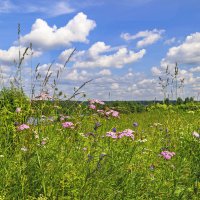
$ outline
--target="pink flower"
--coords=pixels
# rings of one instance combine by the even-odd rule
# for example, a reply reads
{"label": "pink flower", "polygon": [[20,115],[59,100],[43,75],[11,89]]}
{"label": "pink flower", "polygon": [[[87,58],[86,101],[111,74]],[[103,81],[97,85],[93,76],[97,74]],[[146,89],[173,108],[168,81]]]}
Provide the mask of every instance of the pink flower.
{"label": "pink flower", "polygon": [[20,131],[31,128],[27,125],[25,124],[21,124],[23,125],[18,126],[18,130]]}
{"label": "pink flower", "polygon": [[163,156],[166,160],[170,160],[175,154],[175,152],[163,151],[161,152],[161,156]]}
{"label": "pink flower", "polygon": [[18,107],[18,109],[17,107],[15,112],[17,113],[21,112],[21,108]]}
{"label": "pink flower", "polygon": [[130,129],[125,129],[124,131],[119,133],[119,138],[125,137],[129,137],[133,139],[134,141],[134,137],[133,132],[135,132]]}
{"label": "pink flower", "polygon": [[106,104],[102,101],[97,99],[92,99],[88,102],[91,104],[97,103],[98,104],[102,105]]}
{"label": "pink flower", "polygon": [[64,121],[65,119],[66,118],[62,117],[61,116],[60,121]]}
{"label": "pink flower", "polygon": [[62,126],[65,128],[74,128],[74,124],[71,122],[65,122],[61,124],[63,125]]}
{"label": "pink flower", "polygon": [[107,117],[108,116],[112,115],[112,116],[117,118],[118,116],[119,118],[119,112],[114,110],[109,110],[111,111],[108,111],[105,113]]}
{"label": "pink flower", "polygon": [[105,113],[104,110],[97,110],[98,113],[103,114]]}
{"label": "pink flower", "polygon": [[115,138],[113,139],[119,138],[119,139],[123,137],[129,137],[133,139],[131,140],[134,140],[134,136],[133,133],[135,132],[130,129],[125,129],[124,131],[120,132],[116,133],[118,132],[112,132],[114,131],[108,132],[107,132],[106,136],[108,137]]}
{"label": "pink flower", "polygon": [[114,138],[114,139],[118,138],[118,136],[116,132],[107,132],[106,136],[109,137]]}
{"label": "pink flower", "polygon": [[119,117],[119,112],[115,111],[113,111],[112,114],[113,117]]}
{"label": "pink flower", "polygon": [[90,103],[89,108],[95,110],[96,108],[97,107],[93,104],[91,104]]}

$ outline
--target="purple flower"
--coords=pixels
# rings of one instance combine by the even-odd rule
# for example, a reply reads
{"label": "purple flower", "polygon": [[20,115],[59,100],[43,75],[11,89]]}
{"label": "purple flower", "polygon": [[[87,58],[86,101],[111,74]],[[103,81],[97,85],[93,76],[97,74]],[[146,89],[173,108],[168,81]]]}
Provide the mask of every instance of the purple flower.
{"label": "purple flower", "polygon": [[175,154],[175,152],[163,151],[161,152],[161,156],[163,156],[166,160],[170,160]]}
{"label": "purple flower", "polygon": [[125,137],[131,137],[134,141],[134,137],[133,132],[135,132],[130,129],[126,129],[122,132],[120,132],[118,137],[120,138]]}
{"label": "purple flower", "polygon": [[117,130],[115,127],[112,129],[112,132],[115,132],[116,134]]}
{"label": "purple flower", "polygon": [[106,136],[109,137],[114,138],[112,139],[117,139],[118,137],[117,133],[115,132],[107,132]]}
{"label": "purple flower", "polygon": [[27,125],[25,124],[21,124],[23,125],[18,126],[18,130],[20,131],[31,128]]}
{"label": "purple flower", "polygon": [[138,123],[136,122],[134,122],[133,125],[134,127],[138,127]]}
{"label": "purple flower", "polygon": [[90,104],[89,107],[90,109],[95,110],[96,108],[97,107],[93,104]]}
{"label": "purple flower", "polygon": [[63,125],[62,126],[65,128],[74,128],[74,124],[71,122],[65,122],[61,124]]}

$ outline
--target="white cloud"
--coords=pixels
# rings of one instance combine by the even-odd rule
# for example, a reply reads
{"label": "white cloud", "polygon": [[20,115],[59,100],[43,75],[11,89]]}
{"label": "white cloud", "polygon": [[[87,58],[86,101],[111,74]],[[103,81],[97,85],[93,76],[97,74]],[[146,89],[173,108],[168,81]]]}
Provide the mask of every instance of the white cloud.
{"label": "white cloud", "polygon": [[162,72],[161,71],[158,67],[152,67],[151,70],[152,74],[156,76],[162,75],[161,74]]}
{"label": "white cloud", "polygon": [[156,42],[162,38],[162,34],[166,31],[164,30],[153,29],[152,31],[147,30],[138,32],[137,34],[133,35],[132,35],[128,33],[123,33],[121,34],[121,38],[122,38],[127,41],[142,38],[142,40],[140,40],[137,42],[137,46],[138,48],[142,48],[142,47],[150,45]]}
{"label": "white cloud", "polygon": [[98,74],[100,75],[107,76],[111,75],[111,71],[107,69],[105,69],[101,70]]}
{"label": "white cloud", "polygon": [[162,60],[163,63],[171,63],[178,62],[178,64],[200,64],[200,32],[196,32],[186,37],[185,41],[180,45],[179,46],[175,46],[169,49],[165,59]]}
{"label": "white cloud", "polygon": [[167,40],[165,40],[164,44],[170,45],[176,42],[176,38],[174,37],[172,38],[171,38]]}
{"label": "white cloud", "polygon": [[50,2],[49,5],[45,5],[41,4],[41,2],[38,4],[32,5],[34,4],[29,4],[25,5],[26,9],[26,12],[35,13],[44,13],[48,15],[49,16],[53,17],[65,14],[67,14],[71,13],[75,11],[75,9],[70,6],[68,2],[62,1],[53,1],[55,2]]}
{"label": "white cloud", "polygon": [[190,69],[190,72],[200,72],[200,66],[196,67],[194,67]]}
{"label": "white cloud", "polygon": [[[116,51],[114,47],[113,49],[112,47],[107,45],[103,42],[98,42],[94,44],[86,51],[82,51],[76,52],[71,61],[75,61],[73,67],[76,68],[85,68],[108,67],[112,67],[121,68],[125,65],[131,63],[133,63],[140,59],[144,56],[146,52],[145,49],[143,49],[136,53],[133,51],[131,51],[124,47],[120,48]],[[71,49],[65,51],[60,54],[59,58],[64,62],[66,58],[69,54],[71,51]],[[114,48],[115,53],[112,53],[112,52]]]}
{"label": "white cloud", "polygon": [[55,26],[51,27],[47,24],[47,22],[41,19],[37,19],[33,25],[32,26],[31,32],[21,37],[21,43],[24,45],[31,43],[33,44],[34,48],[43,49],[49,49],[59,47],[65,47],[71,45],[71,43],[76,42],[85,42],[83,43],[89,42],[87,38],[90,32],[90,31],[94,29],[96,25],[95,21],[89,19],[86,17],[88,16],[83,13],[78,13],[73,19],[68,22],[65,26],[58,28],[54,25]]}
{"label": "white cloud", "polygon": [[114,89],[119,89],[119,84],[117,83],[112,83],[110,87],[111,89],[116,90]]}
{"label": "white cloud", "polygon": [[56,1],[47,0],[39,1],[41,0],[36,0],[33,2],[28,2],[21,1],[15,2],[15,3],[9,0],[1,0],[0,3],[0,13],[41,13],[46,15],[50,17],[53,17],[65,14],[67,14],[71,13],[75,11],[75,9],[70,6],[69,1],[58,0]]}
{"label": "white cloud", "polygon": [[[18,62],[19,58],[19,47],[13,46],[12,46],[7,50],[1,50],[0,48],[0,61],[1,63],[12,64],[14,63],[14,61]],[[31,51],[32,50],[28,49],[27,54],[25,56],[25,60],[26,60],[30,59]],[[33,52],[33,57],[37,57],[41,55],[41,52],[37,51],[33,51],[32,54]],[[21,47],[20,50],[21,54],[21,58],[24,53],[26,48],[25,47]]]}

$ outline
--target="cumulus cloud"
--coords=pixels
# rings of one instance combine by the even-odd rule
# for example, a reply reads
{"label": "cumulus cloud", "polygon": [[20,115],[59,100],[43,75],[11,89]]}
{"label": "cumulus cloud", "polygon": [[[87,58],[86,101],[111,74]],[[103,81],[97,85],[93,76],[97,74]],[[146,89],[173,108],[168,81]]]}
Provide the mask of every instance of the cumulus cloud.
{"label": "cumulus cloud", "polygon": [[[6,64],[13,64],[15,60],[17,62],[19,59],[19,47],[13,46],[12,46],[7,50],[1,50],[0,48],[0,62]],[[32,51],[29,48],[25,56],[25,61],[29,59],[30,59],[31,53],[33,57],[37,57],[41,55],[41,52],[37,51],[30,52]],[[21,47],[20,49],[21,55],[22,56],[26,49],[25,47]]]}
{"label": "cumulus cloud", "polygon": [[101,70],[98,74],[104,76],[108,76],[112,74],[110,70],[106,69]]}
{"label": "cumulus cloud", "polygon": [[[136,62],[144,56],[146,52],[145,49],[143,49],[136,53],[133,51],[131,51],[124,47],[120,48],[116,51],[115,49],[113,53],[113,49],[111,46],[107,45],[103,42],[97,42],[91,46],[87,51],[80,51],[75,54],[72,61],[74,61],[73,67],[76,68],[88,68],[105,67],[112,67],[121,68],[125,65],[127,64]],[[72,48],[61,53],[59,58],[64,62],[64,61],[68,55],[69,55],[72,50]]]}
{"label": "cumulus cloud", "polygon": [[194,67],[190,69],[190,72],[200,72],[200,66],[196,66],[198,67]]}
{"label": "cumulus cloud", "polygon": [[142,48],[142,47],[150,45],[156,42],[162,38],[162,34],[166,31],[164,30],[153,29],[152,31],[147,30],[138,32],[137,34],[133,35],[132,35],[129,33],[123,33],[121,34],[121,38],[122,38],[127,41],[131,40],[135,40],[140,38],[142,39],[137,42],[137,46],[138,48]]}
{"label": "cumulus cloud", "polygon": [[165,63],[172,63],[177,62],[180,64],[193,64],[197,65],[200,64],[200,50],[199,52],[200,46],[200,32],[196,32],[186,37],[185,41],[181,44],[179,46],[175,46],[169,49],[166,56],[163,60],[162,62]]}
{"label": "cumulus cloud", "polygon": [[71,43],[76,42],[82,42],[87,43],[88,39],[87,38],[90,32],[90,31],[94,29],[96,25],[95,21],[88,19],[86,14],[82,13],[79,13],[64,26],[63,27],[57,28],[55,25],[52,27],[47,24],[47,22],[41,19],[37,19],[33,25],[32,26],[31,32],[21,37],[21,43],[24,45],[28,45],[26,44],[32,43],[35,48],[40,49],[50,49],[60,47],[65,47],[71,45]]}

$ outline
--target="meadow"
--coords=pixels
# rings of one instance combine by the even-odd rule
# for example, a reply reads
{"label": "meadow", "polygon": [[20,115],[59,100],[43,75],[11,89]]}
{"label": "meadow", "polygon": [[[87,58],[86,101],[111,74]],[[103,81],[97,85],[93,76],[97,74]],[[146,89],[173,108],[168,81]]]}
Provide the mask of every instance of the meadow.
{"label": "meadow", "polygon": [[200,198],[200,116],[200,110],[197,102],[184,109],[175,105],[155,104],[149,106],[145,109],[132,112],[124,110],[118,106],[114,107],[99,100],[91,99],[83,103],[71,104],[63,108],[59,101],[31,101],[20,91],[13,89],[5,89],[0,92],[0,132],[1,136],[0,143],[0,199],[39,200],[53,199],[110,200],[114,199],[139,200],[145,199],[150,200],[173,200],[177,199],[190,200],[196,200]]}

